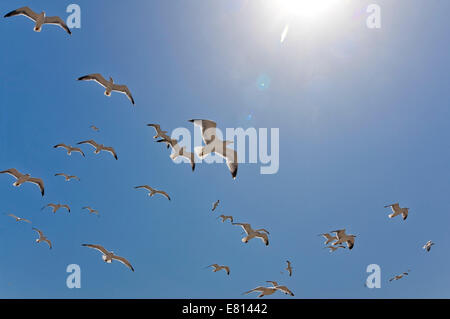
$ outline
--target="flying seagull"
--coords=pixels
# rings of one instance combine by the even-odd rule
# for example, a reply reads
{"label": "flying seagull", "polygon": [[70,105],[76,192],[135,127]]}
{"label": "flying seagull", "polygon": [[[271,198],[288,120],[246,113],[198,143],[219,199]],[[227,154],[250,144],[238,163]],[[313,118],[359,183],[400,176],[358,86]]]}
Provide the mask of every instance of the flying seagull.
{"label": "flying seagull", "polygon": [[8,214],[8,216],[13,217],[17,222],[21,221],[29,223],[30,223],[32,222],[28,220],[20,217],[18,217],[13,214]]}
{"label": "flying seagull", "polygon": [[277,291],[277,289],[273,287],[265,287],[259,286],[251,290],[244,293],[244,294],[248,294],[252,292],[260,292],[262,293],[258,295],[258,297],[262,297],[264,296],[271,295]]}
{"label": "flying seagull", "polygon": [[77,152],[81,153],[82,156],[85,157],[85,155],[83,151],[79,148],[77,147],[73,147],[69,145],[63,144],[65,143],[61,143],[56,145],[55,144],[54,148],[63,148],[67,150],[67,154],[70,155],[71,155],[72,152]]}
{"label": "flying seagull", "polygon": [[141,188],[145,189],[149,191],[148,196],[152,197],[152,196],[156,194],[160,194],[164,196],[170,201],[171,199],[169,195],[164,191],[157,190],[147,185],[143,185],[141,186],[136,186],[135,189],[139,189]]}
{"label": "flying seagull", "polygon": [[397,275],[389,279],[390,282],[394,280],[397,280],[401,279],[405,276],[409,274],[410,270],[407,271],[409,272],[405,272],[401,273],[403,274]]}
{"label": "flying seagull", "polygon": [[133,105],[135,104],[134,100],[130,91],[126,85],[121,85],[115,84],[111,76],[109,79],[109,81],[104,78],[101,74],[97,73],[79,77],[78,80],[81,81],[94,81],[101,85],[105,88],[105,92],[104,94],[109,97],[110,96],[112,91],[114,91],[122,93],[127,95]]}
{"label": "flying seagull", "polygon": [[226,216],[222,214],[223,215],[221,215],[217,218],[221,218],[222,220],[222,222],[225,222],[228,218],[232,224],[233,222],[233,216]]}
{"label": "flying seagull", "polygon": [[345,249],[346,247],[342,245],[338,245],[340,246],[327,246],[323,248],[329,248],[330,250],[330,252],[334,252],[335,251],[339,249],[337,248],[343,248]]}
{"label": "flying seagull", "polygon": [[53,207],[52,212],[55,213],[61,208],[65,208],[69,213],[71,212],[70,207],[68,205],[64,205],[60,204],[49,203],[40,210],[42,210],[48,207]]}
{"label": "flying seagull", "polygon": [[65,181],[67,182],[71,180],[72,179],[74,179],[80,181],[80,180],[77,176],[73,175],[68,175],[64,173],[57,173],[53,176],[63,176],[65,177]]}
{"label": "flying seagull", "polygon": [[288,272],[290,277],[291,275],[292,277],[292,270],[291,263],[288,259],[286,262],[287,264],[287,268],[285,268]]}
{"label": "flying seagull", "polygon": [[64,29],[68,34],[72,34],[70,30],[64,21],[58,16],[46,17],[44,10],[39,14],[35,12],[31,9],[27,6],[20,8],[7,13],[4,17],[10,17],[20,15],[26,16],[30,19],[36,23],[33,31],[40,32],[44,24],[48,24],[57,25]]}
{"label": "flying seagull", "polygon": [[322,236],[326,238],[326,242],[325,240],[324,244],[327,245],[332,242],[337,240],[337,237],[335,236],[331,236],[331,235],[327,233],[324,233],[319,235],[320,236]]}
{"label": "flying seagull", "polygon": [[390,218],[391,218],[395,217],[401,214],[403,218],[403,220],[406,220],[408,216],[409,208],[401,208],[399,205],[399,203],[388,205],[383,207],[388,208],[389,206],[392,210],[394,212],[387,216]]}
{"label": "flying seagull", "polygon": [[128,260],[122,257],[115,255],[113,251],[109,251],[104,248],[104,247],[100,245],[86,244],[82,244],[82,246],[88,247],[99,251],[103,254],[102,257],[103,261],[107,263],[112,263],[113,259],[117,260],[128,267],[134,272],[134,269]]}
{"label": "flying seagull", "polygon": [[247,235],[243,239],[242,237],[242,242],[246,243],[250,240],[256,237],[256,238],[260,238],[265,244],[267,247],[269,244],[269,240],[267,235],[270,233],[268,231],[264,229],[260,229],[254,230],[252,229],[250,224],[246,223],[232,223],[232,225],[236,225],[241,226]]}
{"label": "flying seagull", "polygon": [[227,147],[227,145],[232,144],[232,141],[223,141],[216,137],[216,123],[210,120],[194,119],[188,121],[194,123],[195,126],[199,126],[201,128],[202,136],[203,140],[206,145],[203,147],[196,147],[195,150],[200,158],[205,158],[209,153],[215,152],[226,160],[227,165],[231,173],[233,179],[235,179],[237,174],[238,165],[237,152],[232,149]]}
{"label": "flying seagull", "polygon": [[99,132],[99,127],[98,129],[95,125],[91,125],[90,128],[95,131],[98,132]]}
{"label": "flying seagull", "polygon": [[170,157],[173,161],[174,160],[180,156],[185,158],[189,160],[191,165],[192,171],[196,170],[195,169],[195,160],[194,153],[193,153],[186,151],[186,147],[185,146],[181,147],[176,139],[166,138],[162,138],[162,139],[155,141],[157,142],[161,142],[165,143],[172,148],[173,151]]}
{"label": "flying seagull", "polygon": [[294,293],[287,288],[289,287],[282,285],[277,285],[279,284],[275,281],[267,281],[267,282],[272,284],[273,287],[271,288],[274,288],[286,294],[288,294],[292,296],[294,296]]}
{"label": "flying seagull", "polygon": [[10,169],[2,171],[0,171],[0,174],[6,173],[16,178],[16,180],[13,184],[13,186],[19,187],[21,185],[26,182],[29,182],[34,184],[38,186],[41,192],[41,195],[44,196],[44,184],[42,179],[38,178],[32,178],[30,174],[24,174],[20,173],[17,169],[13,168]]}
{"label": "flying seagull", "polygon": [[330,232],[332,233],[336,233],[336,236],[338,240],[331,245],[337,245],[341,244],[346,243],[350,251],[353,248],[355,240],[356,235],[350,235],[346,234],[345,229],[340,229],[342,230],[337,230]]}
{"label": "flying seagull", "polygon": [[220,202],[220,200],[218,200],[214,203],[213,204],[212,211],[216,211],[215,210],[218,206]]}
{"label": "flying seagull", "polygon": [[217,272],[221,270],[225,270],[228,276],[230,273],[230,268],[227,266],[221,266],[217,264],[213,264],[208,266],[205,268],[214,267],[213,272]]}
{"label": "flying seagull", "polygon": [[44,235],[42,231],[38,229],[33,227],[32,229],[36,231],[39,235],[39,238],[37,239],[36,240],[37,243],[44,242],[46,242],[49,246],[50,249],[52,249],[52,244],[50,240],[45,236]]}
{"label": "flying seagull", "polygon": [[167,131],[162,131],[159,124],[147,124],[147,126],[155,128],[156,134],[157,135],[153,136],[154,139],[159,138],[167,139],[170,138],[170,137],[166,135]]}
{"label": "flying seagull", "polygon": [[428,253],[430,250],[432,245],[435,245],[435,242],[434,244],[431,240],[427,242],[423,247],[423,249],[425,249]]}
{"label": "flying seagull", "polygon": [[89,206],[85,206],[87,207],[83,207],[82,209],[86,209],[89,210],[89,213],[93,214],[97,214],[95,215],[99,216],[99,212],[97,210],[93,209]]}
{"label": "flying seagull", "polygon": [[106,151],[112,154],[117,161],[118,159],[117,155],[113,147],[107,147],[102,144],[99,144],[97,143],[93,140],[85,140],[87,141],[83,141],[76,144],[80,145],[83,144],[88,144],[94,147],[95,149],[94,154],[97,154],[101,152],[99,151]]}

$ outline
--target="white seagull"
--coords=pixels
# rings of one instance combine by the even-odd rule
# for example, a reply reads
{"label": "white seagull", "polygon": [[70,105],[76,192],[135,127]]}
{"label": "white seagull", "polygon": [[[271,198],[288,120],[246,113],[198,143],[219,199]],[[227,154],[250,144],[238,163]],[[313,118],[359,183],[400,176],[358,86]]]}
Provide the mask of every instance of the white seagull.
{"label": "white seagull", "polygon": [[291,263],[288,259],[286,262],[287,263],[287,267],[286,269],[288,272],[290,277],[291,275],[292,277],[292,270]]}
{"label": "white seagull", "polygon": [[42,231],[38,229],[33,227],[32,229],[36,231],[39,235],[39,238],[37,239],[36,240],[37,243],[44,242],[46,242],[49,246],[50,249],[52,249],[52,244],[50,240],[45,236],[44,235]]}
{"label": "white seagull", "polygon": [[145,189],[149,191],[148,196],[152,197],[152,196],[156,194],[160,194],[164,196],[170,201],[171,199],[170,197],[165,191],[157,190],[147,185],[143,185],[141,186],[136,186],[135,189],[141,189],[141,188]]}
{"label": "white seagull", "polygon": [[83,207],[82,209],[86,209],[90,212],[88,213],[95,214],[98,216],[99,216],[99,212],[97,210],[93,209],[89,206],[85,206],[87,207]]}
{"label": "white seagull", "polygon": [[94,154],[97,154],[101,152],[99,151],[106,151],[112,154],[117,161],[118,159],[117,155],[113,147],[108,147],[101,144],[96,143],[94,140],[85,140],[87,141],[83,141],[76,144],[80,145],[83,144],[88,144],[94,147],[95,149]]}
{"label": "white seagull", "polygon": [[248,294],[252,292],[262,292],[257,296],[260,297],[261,297],[273,294],[274,293],[278,290],[277,289],[273,287],[265,287],[259,286],[251,290],[244,293],[244,294]]}
{"label": "white seagull", "polygon": [[68,175],[64,173],[57,173],[53,176],[63,176],[65,177],[65,181],[68,182],[72,179],[74,179],[80,181],[80,178],[76,177],[78,176],[72,175]]}
{"label": "white seagull", "polygon": [[58,25],[63,29],[69,34],[71,34],[70,30],[66,24],[59,16],[55,16],[47,17],[44,11],[39,14],[35,12],[31,9],[26,6],[21,8],[14,10],[6,14],[4,17],[10,17],[14,16],[21,15],[25,16],[35,22],[34,31],[39,32],[41,31],[43,25],[46,24]]}
{"label": "white seagull", "polygon": [[336,233],[336,236],[338,240],[331,245],[337,245],[341,244],[346,243],[350,251],[353,248],[355,240],[356,235],[350,235],[346,234],[345,229],[340,229],[342,230],[337,230],[330,232],[332,233]]}
{"label": "white seagull", "polygon": [[85,157],[85,155],[83,151],[79,148],[77,147],[73,147],[69,145],[63,144],[65,143],[61,143],[56,145],[55,144],[54,148],[63,148],[67,150],[67,154],[70,155],[71,155],[72,152],[77,152],[81,153],[82,156]]}
{"label": "white seagull", "polygon": [[105,88],[105,92],[104,94],[109,97],[110,96],[112,91],[114,91],[122,93],[126,95],[130,100],[133,105],[135,104],[134,100],[130,91],[126,85],[121,85],[115,84],[111,76],[109,79],[109,81],[104,78],[101,74],[97,73],[79,77],[78,80],[81,81],[94,81],[101,85]]}
{"label": "white seagull", "polygon": [[427,242],[423,247],[423,249],[424,249],[428,252],[430,251],[431,247],[431,246],[435,245],[435,242],[434,244],[431,240]]}
{"label": "white seagull", "polygon": [[275,281],[267,281],[267,282],[272,284],[274,288],[286,294],[288,294],[292,296],[294,296],[294,293],[287,288],[289,287],[282,285],[277,285],[279,284]]}
{"label": "white seagull", "polygon": [[409,272],[405,272],[401,273],[403,274],[397,275],[389,279],[390,282],[394,280],[397,280],[401,279],[405,276],[409,274],[410,270],[407,271]]}
{"label": "white seagull", "polygon": [[13,168],[10,169],[2,171],[0,171],[0,175],[5,173],[10,175],[16,178],[16,180],[13,184],[13,186],[18,187],[23,184],[23,183],[28,182],[32,183],[38,186],[41,192],[41,195],[44,196],[44,184],[42,179],[38,178],[32,178],[30,174],[24,174],[20,173],[17,169]]}
{"label": "white seagull", "polygon": [[215,210],[218,206],[220,202],[220,200],[218,200],[214,203],[213,204],[212,211],[216,211]]}
{"label": "white seagull", "polygon": [[99,251],[103,254],[102,257],[103,261],[107,263],[112,263],[112,260],[117,260],[122,263],[128,267],[134,272],[134,269],[131,264],[128,260],[122,257],[115,255],[113,251],[109,251],[104,248],[104,247],[100,245],[88,244],[82,244],[82,246],[88,247]]}
{"label": "white seagull", "polygon": [[250,240],[256,237],[256,238],[260,238],[265,244],[267,246],[269,245],[269,241],[268,236],[269,232],[268,231],[264,229],[260,229],[254,230],[252,229],[250,224],[246,223],[232,223],[232,225],[236,225],[241,226],[247,235],[243,239],[242,237],[242,242],[246,243]]}
{"label": "white seagull", "polygon": [[155,141],[157,142],[161,142],[165,143],[172,148],[173,151],[170,157],[173,161],[174,160],[180,156],[185,158],[189,160],[193,172],[195,169],[195,158],[194,153],[193,153],[186,151],[186,147],[185,146],[181,147],[176,139],[173,139],[169,137]]}
{"label": "white seagull", "polygon": [[233,179],[235,179],[237,174],[238,166],[237,152],[233,149],[227,147],[227,145],[232,144],[232,141],[223,141],[216,137],[216,123],[212,121],[208,120],[197,119],[193,119],[188,121],[194,123],[195,126],[199,126],[201,128],[203,140],[206,145],[203,147],[196,147],[195,150],[200,158],[205,158],[209,153],[215,152],[226,160],[227,165],[231,173]]}
{"label": "white seagull", "polygon": [[99,128],[94,125],[91,125],[90,128],[95,131],[98,132],[99,132]]}
{"label": "white seagull", "polygon": [[49,203],[40,210],[42,210],[48,207],[53,207],[52,212],[55,213],[61,208],[65,208],[70,214],[71,211],[69,206],[64,204],[65,205],[59,204]]}
{"label": "white seagull", "polygon": [[388,205],[383,207],[388,208],[389,206],[392,210],[394,212],[387,216],[390,218],[391,218],[395,217],[401,214],[404,221],[408,216],[409,208],[401,208],[399,205],[399,203]]}
{"label": "white seagull", "polygon": [[17,222],[21,221],[29,223],[31,223],[31,221],[27,219],[22,218],[14,215],[15,214],[8,214],[8,216],[13,217]]}
{"label": "white seagull", "polygon": [[228,276],[229,274],[230,276],[230,268],[227,266],[222,265],[224,266],[222,266],[217,264],[213,264],[208,266],[205,268],[214,267],[213,272],[217,272],[221,270],[225,270]]}
{"label": "white seagull", "polygon": [[332,236],[328,233],[322,233],[324,234],[319,234],[319,236],[322,236],[326,238],[326,242],[325,240],[324,244],[327,245],[332,242],[337,240],[338,238],[336,236]]}

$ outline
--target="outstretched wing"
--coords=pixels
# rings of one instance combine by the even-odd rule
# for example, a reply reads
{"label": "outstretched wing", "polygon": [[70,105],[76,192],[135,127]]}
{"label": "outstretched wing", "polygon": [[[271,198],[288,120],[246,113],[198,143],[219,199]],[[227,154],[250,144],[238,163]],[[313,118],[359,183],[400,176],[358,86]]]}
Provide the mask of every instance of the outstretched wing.
{"label": "outstretched wing", "polygon": [[68,150],[70,149],[70,146],[67,145],[63,143],[61,143],[56,145],[55,144],[54,148],[64,148]]}
{"label": "outstretched wing", "polygon": [[242,227],[246,233],[248,236],[249,234],[249,233],[253,232],[253,229],[252,229],[250,224],[244,223],[232,223],[232,225],[238,225]]}
{"label": "outstretched wing", "polygon": [[164,196],[170,201],[171,200],[169,195],[164,191],[157,191],[155,192]]}
{"label": "outstretched wing", "polygon": [[39,237],[43,237],[44,236],[42,231],[38,229],[33,227],[32,230],[35,230],[39,235]]}
{"label": "outstretched wing", "polygon": [[10,17],[20,15],[26,16],[27,17],[35,22],[38,18],[39,15],[27,6],[25,6],[7,13],[4,17]]}
{"label": "outstretched wing", "polygon": [[112,154],[117,161],[118,159],[117,155],[113,147],[103,147],[103,150],[108,152]]}
{"label": "outstretched wing", "polygon": [[212,142],[216,137],[216,123],[210,120],[196,119],[192,119],[188,121],[191,122],[195,125],[200,127],[201,129],[203,139],[206,145]]}
{"label": "outstretched wing", "polygon": [[88,144],[94,147],[94,148],[98,148],[99,144],[98,144],[93,140],[85,140],[87,141],[82,141],[76,144],[80,145],[83,144]]}
{"label": "outstretched wing", "polygon": [[115,259],[119,261],[128,267],[134,272],[134,269],[129,261],[123,257],[118,256],[114,255],[113,254],[112,259]]}
{"label": "outstretched wing", "polygon": [[139,189],[143,188],[149,191],[153,191],[154,189],[151,187],[147,185],[143,185],[141,186],[137,186],[133,188],[138,189]]}
{"label": "outstretched wing", "polygon": [[105,255],[109,253],[104,247],[100,245],[90,244],[82,244],[82,246],[88,247],[96,250],[99,251]]}
{"label": "outstretched wing", "polygon": [[135,104],[134,100],[130,91],[126,85],[113,85],[113,90],[127,95],[128,99],[129,98],[133,105]]}
{"label": "outstretched wing", "polygon": [[31,178],[26,181],[34,184],[38,186],[41,192],[41,195],[44,196],[44,184],[42,179],[38,178]]}
{"label": "outstretched wing", "polygon": [[226,159],[226,163],[231,174],[233,179],[235,179],[237,174],[238,167],[238,163],[237,152],[233,149],[225,147],[224,149],[215,149],[215,152],[221,156],[222,157]]}
{"label": "outstretched wing", "polygon": [[63,29],[69,34],[71,35],[71,31],[66,24],[60,17],[56,16],[51,16],[53,17],[45,17],[44,22],[44,24],[51,24],[60,26]]}
{"label": "outstretched wing", "polygon": [[77,79],[80,81],[94,81],[98,83],[104,87],[106,87],[109,82],[100,74],[98,73],[94,73],[96,74],[91,74],[83,76]]}
{"label": "outstretched wing", "polygon": [[18,169],[12,168],[11,169],[3,170],[5,171],[0,171],[0,175],[1,174],[5,173],[10,175],[16,178],[17,179],[24,175],[17,170]]}

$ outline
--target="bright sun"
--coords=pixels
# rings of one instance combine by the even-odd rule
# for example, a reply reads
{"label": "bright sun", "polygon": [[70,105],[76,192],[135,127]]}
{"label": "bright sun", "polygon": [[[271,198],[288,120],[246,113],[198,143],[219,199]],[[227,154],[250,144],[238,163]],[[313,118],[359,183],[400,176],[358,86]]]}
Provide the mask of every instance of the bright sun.
{"label": "bright sun", "polygon": [[274,10],[279,10],[282,15],[294,17],[299,17],[307,19],[315,19],[320,17],[332,10],[339,1],[340,0],[277,0],[273,2]]}

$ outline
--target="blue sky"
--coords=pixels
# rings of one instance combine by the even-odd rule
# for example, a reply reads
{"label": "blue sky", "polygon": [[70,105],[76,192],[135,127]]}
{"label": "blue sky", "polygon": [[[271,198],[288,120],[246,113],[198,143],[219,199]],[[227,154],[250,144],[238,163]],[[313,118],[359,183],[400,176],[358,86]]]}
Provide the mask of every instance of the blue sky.
{"label": "blue sky", "polygon": [[[0,175],[1,213],[12,213],[29,219],[53,241],[54,249],[34,243],[36,235],[28,224],[16,223],[4,214],[0,216],[0,298],[252,298],[241,293],[273,279],[288,286],[298,298],[450,298],[450,257],[447,252],[449,215],[449,83],[448,1],[351,1],[333,8],[312,22],[281,13],[263,1],[108,1],[77,1],[82,11],[82,26],[70,36],[54,26],[44,26],[42,33],[33,32],[33,23],[24,17],[1,18],[0,33],[3,44],[0,56],[0,170],[12,167],[44,179],[47,193],[43,199],[33,185],[12,188],[13,177]],[[259,175],[259,164],[240,164],[237,180],[232,180],[225,165],[198,164],[193,174],[188,165],[176,165],[168,158],[169,151],[152,141],[153,132],[146,123],[160,123],[163,128],[194,127],[186,121],[194,117],[215,120],[220,128],[232,127],[280,128],[280,171],[273,175]],[[137,103],[134,109],[124,95],[115,94],[108,99],[97,84],[76,82],[78,76],[99,72],[129,86]],[[215,219],[221,213],[270,230],[270,246],[266,247],[257,239],[243,245],[240,229]],[[89,146],[84,147],[86,158],[51,148],[59,142],[73,144],[90,137],[116,148],[119,160],[105,153],[95,156]],[[358,236],[354,249],[328,253],[317,234],[341,228]],[[17,1],[0,2],[1,15],[22,6],[64,17],[68,1]],[[129,259],[137,271],[133,273],[120,263],[104,264],[98,252],[80,246],[84,243],[98,243]],[[372,2],[382,7],[382,29],[367,29],[365,8]],[[374,263],[381,266],[382,289],[365,289],[366,266]],[[80,265],[82,289],[66,288],[66,266],[73,263]],[[397,201],[411,209],[407,221],[386,218],[390,211],[383,206]],[[160,197],[149,198],[133,186],[147,184],[168,191],[173,201]],[[72,214],[39,210],[49,202],[69,203]],[[213,262],[231,266],[230,277],[203,268]],[[60,171],[80,176],[81,182],[67,182],[52,175]],[[407,279],[389,283],[389,277],[411,269]],[[101,211],[99,219],[80,209],[87,204]],[[294,275],[282,274],[286,259],[292,260]],[[427,255],[420,247],[430,239],[437,243]],[[211,204],[218,199],[222,200],[217,214],[210,213]],[[290,31],[281,45],[280,36],[287,22]],[[91,123],[101,128],[99,134],[90,130]],[[261,78],[268,84],[261,90]]]}

